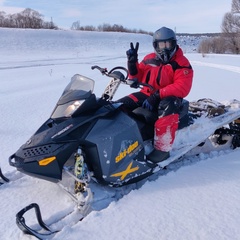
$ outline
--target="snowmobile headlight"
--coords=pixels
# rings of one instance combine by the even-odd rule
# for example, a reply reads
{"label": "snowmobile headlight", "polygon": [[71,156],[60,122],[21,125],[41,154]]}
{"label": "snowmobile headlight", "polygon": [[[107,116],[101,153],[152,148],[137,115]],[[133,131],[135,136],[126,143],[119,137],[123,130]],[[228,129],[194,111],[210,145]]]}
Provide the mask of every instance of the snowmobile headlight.
{"label": "snowmobile headlight", "polygon": [[65,111],[64,116],[68,117],[72,115],[81,105],[83,102],[83,100],[80,101],[80,100],[77,101],[72,102],[72,104],[67,107]]}
{"label": "snowmobile headlight", "polygon": [[55,119],[53,118],[69,117],[80,107],[85,100],[74,100],[76,101],[72,101],[62,105],[58,105],[55,109],[51,117],[51,118]]}

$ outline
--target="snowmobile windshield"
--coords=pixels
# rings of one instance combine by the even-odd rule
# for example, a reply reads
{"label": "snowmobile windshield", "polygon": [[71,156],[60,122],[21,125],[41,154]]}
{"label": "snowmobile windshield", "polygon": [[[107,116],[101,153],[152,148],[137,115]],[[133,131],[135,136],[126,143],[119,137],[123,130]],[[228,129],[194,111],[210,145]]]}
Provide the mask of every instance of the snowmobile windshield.
{"label": "snowmobile windshield", "polygon": [[77,74],[72,77],[72,78],[70,82],[66,87],[57,103],[57,105],[54,110],[51,116],[54,120],[54,118],[69,117],[82,105],[82,103],[92,95],[94,87],[94,80],[78,74]]}
{"label": "snowmobile windshield", "polygon": [[64,91],[57,104],[64,104],[71,101],[76,100],[80,100],[88,98],[92,93],[94,88],[94,80],[78,74],[77,74],[73,76],[70,82],[66,87]]}

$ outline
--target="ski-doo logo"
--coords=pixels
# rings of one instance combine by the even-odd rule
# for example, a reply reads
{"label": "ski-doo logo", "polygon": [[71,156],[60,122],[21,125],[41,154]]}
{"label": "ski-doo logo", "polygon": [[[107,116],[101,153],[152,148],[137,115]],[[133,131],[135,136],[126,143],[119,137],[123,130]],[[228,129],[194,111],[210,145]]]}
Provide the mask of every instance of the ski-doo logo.
{"label": "ski-doo logo", "polygon": [[118,163],[120,161],[135,150],[139,145],[138,141],[135,141],[134,143],[128,146],[129,147],[120,152],[118,156],[115,158],[115,162]]}

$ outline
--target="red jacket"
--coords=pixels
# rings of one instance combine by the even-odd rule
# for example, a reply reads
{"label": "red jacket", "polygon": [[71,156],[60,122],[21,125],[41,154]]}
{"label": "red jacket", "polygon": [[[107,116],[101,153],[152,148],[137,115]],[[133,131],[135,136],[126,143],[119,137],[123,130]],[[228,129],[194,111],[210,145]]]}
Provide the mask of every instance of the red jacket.
{"label": "red jacket", "polygon": [[156,53],[151,53],[145,56],[141,62],[136,64],[137,70],[137,75],[130,75],[130,78],[137,78],[141,82],[150,84],[154,87],[154,91],[150,91],[149,87],[144,87],[141,91],[149,96],[154,92],[159,89],[160,97],[163,98],[170,96],[174,96],[182,98],[186,97],[189,93],[192,85],[193,75],[193,70],[187,58],[183,55],[183,51],[177,46],[176,52],[168,64],[162,64],[157,58]]}

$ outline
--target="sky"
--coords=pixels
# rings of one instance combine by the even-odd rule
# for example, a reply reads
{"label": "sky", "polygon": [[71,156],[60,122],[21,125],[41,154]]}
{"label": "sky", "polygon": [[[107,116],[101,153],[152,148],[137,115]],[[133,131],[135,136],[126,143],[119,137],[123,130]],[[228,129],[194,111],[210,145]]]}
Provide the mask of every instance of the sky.
{"label": "sky", "polygon": [[57,26],[63,28],[71,28],[73,22],[79,21],[81,26],[91,25],[96,27],[104,23],[111,24],[118,24],[130,29],[144,30],[153,32],[163,26],[174,29],[179,33],[212,33],[221,32],[221,25],[224,14],[231,10],[231,0],[213,0],[209,1],[205,0],[200,1],[184,0],[185,1],[177,0],[123,0],[119,1],[111,0],[104,0],[100,1],[94,0],[50,0],[40,0],[36,1],[28,0],[0,0],[0,10],[10,13],[20,12],[26,8],[31,8],[41,13],[44,17],[45,22],[52,20]]}
{"label": "sky", "polygon": [[[95,32],[38,30],[0,28],[0,98],[1,114],[0,137],[0,166],[3,172],[11,181],[0,187],[0,240],[37,240],[35,238],[24,235],[16,224],[16,214],[23,208],[32,203],[38,203],[41,209],[43,220],[49,225],[69,213],[67,217],[49,227],[54,230],[63,230],[48,240],[77,240],[81,239],[94,240],[150,240],[154,239],[173,240],[239,240],[240,198],[240,148],[233,150],[216,151],[208,154],[201,151],[198,157],[185,157],[184,161],[170,166],[158,176],[147,182],[141,188],[129,192],[134,186],[130,185],[125,188],[112,188],[90,184],[94,193],[93,203],[95,208],[83,221],[79,221],[79,213],[75,207],[75,203],[55,184],[22,174],[8,164],[8,158],[18,150],[30,137],[49,117],[57,101],[73,75],[77,73],[87,76],[95,80],[94,94],[100,97],[111,78],[104,77],[99,71],[91,70],[91,65],[98,65],[110,69],[117,66],[126,66],[126,51],[129,47],[129,42],[139,40],[139,60],[152,49],[151,36],[143,34],[109,33]],[[234,98],[239,99],[240,77],[239,55],[209,54],[202,55],[193,51],[197,46],[189,45],[196,41],[194,37],[179,41],[184,48],[185,55],[189,59],[194,70],[194,78],[192,90],[186,98],[190,101],[206,97],[219,101],[227,102]],[[196,130],[188,129],[185,140],[200,137],[209,124],[201,124],[202,132],[196,135]],[[117,99],[134,90],[125,85],[121,85],[113,99]],[[36,229],[34,210],[24,215],[27,224]],[[181,139],[178,131],[175,143]],[[119,194],[123,197],[116,201]]]}

